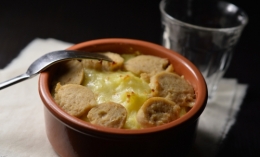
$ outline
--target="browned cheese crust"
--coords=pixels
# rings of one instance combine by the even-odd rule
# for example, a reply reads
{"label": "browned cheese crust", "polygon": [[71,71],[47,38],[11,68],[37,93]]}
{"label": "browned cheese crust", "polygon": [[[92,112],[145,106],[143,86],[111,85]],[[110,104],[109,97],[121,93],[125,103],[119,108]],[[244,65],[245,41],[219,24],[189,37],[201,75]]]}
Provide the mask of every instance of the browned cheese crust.
{"label": "browned cheese crust", "polygon": [[137,120],[144,128],[156,126],[168,123],[180,117],[178,117],[178,116],[180,109],[180,107],[173,102],[161,97],[152,97],[145,101],[145,102],[139,110],[137,114]]}
{"label": "browned cheese crust", "polygon": [[155,96],[164,97],[172,101],[181,106],[187,106],[191,107],[194,105],[195,101],[195,95],[193,87],[182,77],[181,77],[177,74],[169,72],[162,72],[158,73],[151,78],[150,86],[153,92],[152,95]]}
{"label": "browned cheese crust", "polygon": [[94,93],[88,88],[87,87],[75,84],[67,84],[62,86],[59,84],[57,84],[55,91],[54,98],[57,104],[65,111],[69,114],[73,116],[78,117],[82,116],[82,115],[87,113],[90,109],[96,105],[97,103],[95,99]]}
{"label": "browned cheese crust", "polygon": [[123,106],[120,104],[112,102],[107,102],[109,103],[103,103],[96,106],[91,109],[88,114],[87,117],[90,123],[99,125],[107,127],[116,128],[121,128],[124,126],[126,119],[127,115],[127,111],[124,106]]}

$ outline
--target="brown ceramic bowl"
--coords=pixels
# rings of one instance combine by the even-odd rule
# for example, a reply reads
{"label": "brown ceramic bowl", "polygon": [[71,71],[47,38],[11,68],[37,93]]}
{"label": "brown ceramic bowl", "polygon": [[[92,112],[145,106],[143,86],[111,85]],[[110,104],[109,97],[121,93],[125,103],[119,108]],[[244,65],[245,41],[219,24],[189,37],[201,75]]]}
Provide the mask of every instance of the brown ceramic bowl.
{"label": "brown ceramic bowl", "polygon": [[142,156],[185,156],[189,151],[193,142],[198,119],[206,105],[207,99],[207,88],[203,77],[197,68],[189,61],[177,53],[155,44],[143,41],[128,39],[100,39],[77,44],[69,48],[71,50],[81,50],[91,52],[99,52],[110,51],[118,53],[131,53],[138,51],[144,54],[148,54],[168,58],[174,67],[177,74],[184,75],[194,88],[196,93],[196,102],[193,108],[181,118],[164,125],[143,129],[134,130],[107,128],[105,127],[93,125],[70,115],[63,111],[54,101],[50,92],[50,83],[53,75],[55,75],[53,67],[41,73],[39,79],[39,93],[44,104],[45,119],[47,136],[53,148],[57,154],[63,157],[70,157],[79,156],[90,157],[109,156],[113,157],[118,156],[122,157],[129,156],[133,157]]}

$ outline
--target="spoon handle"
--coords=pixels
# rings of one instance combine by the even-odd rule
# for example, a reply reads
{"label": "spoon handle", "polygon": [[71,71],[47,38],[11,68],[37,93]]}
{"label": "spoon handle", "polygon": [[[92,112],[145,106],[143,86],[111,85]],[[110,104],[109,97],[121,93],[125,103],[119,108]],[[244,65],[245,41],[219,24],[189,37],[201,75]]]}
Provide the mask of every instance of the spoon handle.
{"label": "spoon handle", "polygon": [[25,80],[31,77],[29,75],[25,73],[26,74],[23,74],[8,80],[1,83],[0,84],[0,90],[1,90],[7,87],[17,83]]}

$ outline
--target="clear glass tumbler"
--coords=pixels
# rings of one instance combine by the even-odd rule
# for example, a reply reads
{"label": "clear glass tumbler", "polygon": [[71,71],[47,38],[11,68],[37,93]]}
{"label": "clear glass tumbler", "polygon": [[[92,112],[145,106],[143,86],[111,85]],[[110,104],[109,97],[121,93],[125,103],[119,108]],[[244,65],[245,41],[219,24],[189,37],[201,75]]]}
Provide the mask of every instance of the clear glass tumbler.
{"label": "clear glass tumbler", "polygon": [[161,18],[162,24],[162,45],[181,54],[195,64],[202,73],[207,83],[209,98],[212,97],[219,81],[223,76],[229,65],[235,45],[236,45],[244,28],[248,21],[248,17],[245,12],[233,4],[223,1],[201,0],[162,0],[160,3]]}

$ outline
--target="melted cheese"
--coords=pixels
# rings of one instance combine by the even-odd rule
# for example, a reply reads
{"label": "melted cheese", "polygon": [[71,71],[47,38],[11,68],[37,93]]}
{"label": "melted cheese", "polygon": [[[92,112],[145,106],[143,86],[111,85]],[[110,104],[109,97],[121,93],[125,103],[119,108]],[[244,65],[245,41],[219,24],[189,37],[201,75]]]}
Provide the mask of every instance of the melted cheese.
{"label": "melted cheese", "polygon": [[126,108],[128,115],[124,128],[129,129],[136,129],[140,128],[140,124],[136,120],[136,115],[140,107],[141,107],[145,100],[149,98],[151,93],[151,90],[148,83],[136,76],[130,72],[117,71],[117,72],[108,72],[85,69],[85,80],[83,84],[89,88],[93,91],[96,97],[97,102],[100,103],[106,102],[110,102],[110,101],[122,104]]}

